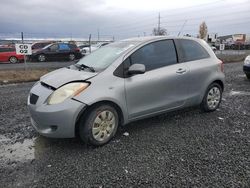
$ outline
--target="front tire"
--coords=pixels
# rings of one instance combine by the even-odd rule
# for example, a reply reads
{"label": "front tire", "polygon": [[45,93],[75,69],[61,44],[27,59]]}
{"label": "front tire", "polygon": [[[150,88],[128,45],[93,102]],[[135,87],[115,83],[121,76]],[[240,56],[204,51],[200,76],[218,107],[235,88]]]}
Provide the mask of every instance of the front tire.
{"label": "front tire", "polygon": [[222,88],[219,84],[215,83],[212,83],[207,89],[202,102],[201,105],[201,109],[206,112],[211,112],[216,110],[219,106],[221,102],[222,94]]}
{"label": "front tire", "polygon": [[9,58],[9,62],[13,64],[18,63],[18,59],[14,56],[12,56]]}
{"label": "front tire", "polygon": [[96,146],[100,146],[105,144],[109,142],[115,135],[116,134],[119,122],[119,117],[117,112],[115,108],[112,106],[105,104],[97,106],[91,108],[88,113],[81,118],[79,128],[79,133],[80,137],[85,143]]}
{"label": "front tire", "polygon": [[250,74],[246,74],[247,79],[249,79],[250,81]]}

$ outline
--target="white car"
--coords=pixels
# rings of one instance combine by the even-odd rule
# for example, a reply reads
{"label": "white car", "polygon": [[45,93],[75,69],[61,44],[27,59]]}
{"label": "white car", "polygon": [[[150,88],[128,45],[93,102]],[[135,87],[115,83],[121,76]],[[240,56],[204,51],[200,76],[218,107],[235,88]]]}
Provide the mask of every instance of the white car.
{"label": "white car", "polygon": [[250,55],[248,55],[245,59],[243,67],[243,70],[247,78],[250,79]]}
{"label": "white car", "polygon": [[215,46],[211,46],[211,49],[215,52],[217,49]]}
{"label": "white car", "polygon": [[102,47],[103,46],[107,45],[108,44],[110,43],[108,42],[104,42],[102,43],[98,43],[94,45],[92,45],[89,47],[82,48],[81,52],[83,56],[84,55],[87,55],[96,50]]}

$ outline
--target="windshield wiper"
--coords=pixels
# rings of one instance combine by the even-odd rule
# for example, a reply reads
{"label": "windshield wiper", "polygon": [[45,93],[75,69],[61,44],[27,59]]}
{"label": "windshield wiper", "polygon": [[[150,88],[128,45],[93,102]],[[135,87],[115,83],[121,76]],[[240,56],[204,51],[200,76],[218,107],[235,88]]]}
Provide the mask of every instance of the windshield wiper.
{"label": "windshield wiper", "polygon": [[95,69],[92,67],[88,66],[84,64],[74,64],[79,70],[83,70],[87,68],[88,69],[92,72],[95,72]]}

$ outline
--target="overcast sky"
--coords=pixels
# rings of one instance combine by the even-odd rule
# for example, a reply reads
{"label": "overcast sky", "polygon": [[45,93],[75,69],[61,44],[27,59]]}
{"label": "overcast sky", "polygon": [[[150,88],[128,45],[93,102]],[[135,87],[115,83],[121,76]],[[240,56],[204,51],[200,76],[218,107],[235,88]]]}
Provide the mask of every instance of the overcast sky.
{"label": "overcast sky", "polygon": [[87,38],[90,33],[96,39],[99,28],[100,38],[112,38],[113,36],[117,39],[128,38],[128,37],[148,35],[152,34],[152,29],[157,26],[159,11],[161,16],[161,26],[167,29],[170,35],[177,35],[184,23],[186,22],[181,34],[186,34],[197,35],[199,26],[202,21],[206,21],[209,33],[217,33],[221,35],[237,33],[250,33],[250,0],[171,0],[173,1],[162,0],[71,0],[1,0],[0,9],[0,37],[17,37],[22,30],[26,37],[46,38],[47,37],[62,37]]}

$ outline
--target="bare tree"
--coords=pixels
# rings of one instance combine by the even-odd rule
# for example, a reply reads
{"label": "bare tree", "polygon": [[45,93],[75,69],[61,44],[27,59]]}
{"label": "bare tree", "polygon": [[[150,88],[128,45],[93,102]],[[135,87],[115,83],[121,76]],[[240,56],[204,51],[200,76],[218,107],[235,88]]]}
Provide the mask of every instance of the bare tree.
{"label": "bare tree", "polygon": [[205,39],[205,38],[207,35],[208,29],[206,24],[204,20],[200,25],[199,28],[199,38],[204,39]]}
{"label": "bare tree", "polygon": [[164,28],[154,28],[152,32],[152,33],[154,36],[158,36],[167,35],[167,30]]}

